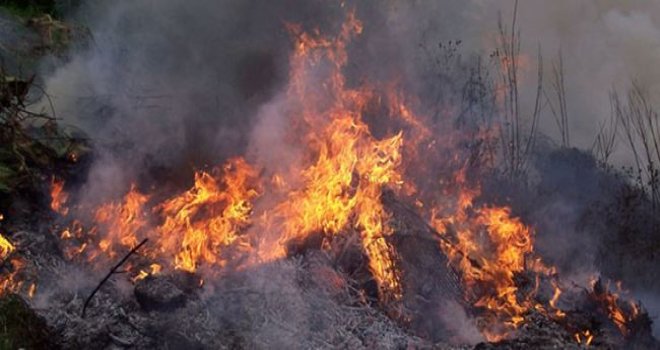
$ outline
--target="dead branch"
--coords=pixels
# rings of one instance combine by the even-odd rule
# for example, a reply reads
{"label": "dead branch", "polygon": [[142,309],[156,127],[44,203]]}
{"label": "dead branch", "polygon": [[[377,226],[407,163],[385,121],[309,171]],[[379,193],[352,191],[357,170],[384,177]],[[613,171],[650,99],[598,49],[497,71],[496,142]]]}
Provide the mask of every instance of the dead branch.
{"label": "dead branch", "polygon": [[616,145],[618,130],[619,120],[615,111],[617,107],[615,103],[616,98],[615,93],[610,93],[610,104],[611,112],[609,118],[601,122],[598,133],[592,147],[592,152],[603,166],[607,166],[610,157],[614,152]]}
{"label": "dead branch", "polygon": [[132,255],[138,251],[148,240],[148,238],[146,238],[143,240],[123,257],[110,271],[101,281],[96,287],[85,301],[82,311],[81,317],[84,318],[86,313],[86,309],[94,296],[107,281],[113,274],[117,273],[117,269],[121,267],[128,259]]}
{"label": "dead branch", "polygon": [[504,172],[512,179],[517,179],[525,175],[530,155],[534,148],[537,129],[541,113],[541,105],[543,69],[543,64],[539,47],[537,67],[538,67],[537,88],[534,108],[528,118],[520,108],[519,95],[519,58],[521,47],[521,34],[517,24],[518,8],[518,1],[516,0],[513,9],[513,17],[510,28],[504,24],[500,15],[498,23],[498,36],[497,47],[495,55],[498,60],[499,77],[503,87],[501,131],[500,140],[502,144],[501,148],[504,162]]}

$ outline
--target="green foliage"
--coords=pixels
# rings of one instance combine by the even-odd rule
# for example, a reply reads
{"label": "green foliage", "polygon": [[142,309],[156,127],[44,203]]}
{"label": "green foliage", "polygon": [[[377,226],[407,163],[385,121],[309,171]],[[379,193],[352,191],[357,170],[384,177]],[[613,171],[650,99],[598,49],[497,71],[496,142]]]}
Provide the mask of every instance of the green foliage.
{"label": "green foliage", "polygon": [[0,75],[0,193],[10,194],[22,188],[37,188],[42,183],[45,174],[52,173],[52,169],[57,168],[62,169],[73,163],[88,151],[84,140],[75,137],[58,125],[55,119],[45,114],[31,112],[26,106],[28,92],[32,84],[32,78],[26,81],[6,76]]}
{"label": "green foliage", "polygon": [[44,14],[59,15],[55,0],[0,0],[0,7],[17,16],[28,19],[31,18]]}
{"label": "green foliage", "polygon": [[13,180],[16,176],[16,175],[15,171],[8,167],[0,163],[0,192],[8,193],[11,191],[12,185],[12,178]]}
{"label": "green foliage", "polygon": [[26,349],[51,349],[52,337],[44,320],[34,313],[30,308],[20,297],[13,294],[9,294],[0,298],[0,350],[25,348]]}

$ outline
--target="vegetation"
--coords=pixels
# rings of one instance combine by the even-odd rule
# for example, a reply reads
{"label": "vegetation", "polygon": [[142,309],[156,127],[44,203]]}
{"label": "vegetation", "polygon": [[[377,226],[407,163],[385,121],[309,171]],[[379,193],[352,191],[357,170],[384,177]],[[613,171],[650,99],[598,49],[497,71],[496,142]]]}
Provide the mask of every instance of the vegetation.
{"label": "vegetation", "polygon": [[0,69],[0,192],[9,193],[18,192],[22,189],[34,188],[43,182],[44,175],[52,171],[55,166],[66,169],[66,165],[77,161],[86,151],[83,139],[75,137],[61,128],[57,123],[55,118],[44,113],[36,113],[29,110],[28,94],[30,89],[34,87],[33,78],[27,79],[20,79],[6,75]]}
{"label": "vegetation", "polygon": [[539,121],[541,114],[541,101],[543,82],[543,65],[539,47],[537,70],[538,69],[536,98],[533,109],[528,117],[520,108],[519,93],[519,66],[521,42],[519,30],[517,26],[517,18],[518,0],[514,6],[511,29],[504,25],[501,18],[498,23],[499,34],[497,50],[494,55],[499,61],[499,70],[502,102],[501,140],[505,174],[513,180],[521,178],[528,170],[530,156],[534,148]]}
{"label": "vegetation", "polygon": [[556,100],[553,103],[553,98],[544,90],[544,94],[553,116],[559,132],[561,140],[561,146],[564,148],[569,148],[570,146],[569,118],[567,109],[566,94],[564,79],[564,72],[563,57],[560,49],[557,62],[553,64],[552,71],[552,79],[551,83],[552,93]]}
{"label": "vegetation", "polygon": [[61,17],[66,11],[71,9],[80,3],[80,0],[0,0],[0,8],[3,8],[13,14],[22,18],[28,19],[41,16],[46,14],[55,17]]}
{"label": "vegetation", "polygon": [[0,297],[0,350],[27,349],[52,349],[52,337],[44,320],[35,314],[25,302],[19,296],[12,294]]}
{"label": "vegetation", "polygon": [[660,118],[655,108],[650,102],[646,92],[634,82],[632,87],[623,100],[616,92],[612,96],[612,104],[616,120],[621,127],[623,137],[628,146],[634,161],[634,174],[639,185],[646,190],[654,207],[660,206]]}
{"label": "vegetation", "polygon": [[32,18],[44,14],[54,15],[57,13],[56,8],[56,2],[53,0],[0,0],[0,6],[15,15],[24,18]]}

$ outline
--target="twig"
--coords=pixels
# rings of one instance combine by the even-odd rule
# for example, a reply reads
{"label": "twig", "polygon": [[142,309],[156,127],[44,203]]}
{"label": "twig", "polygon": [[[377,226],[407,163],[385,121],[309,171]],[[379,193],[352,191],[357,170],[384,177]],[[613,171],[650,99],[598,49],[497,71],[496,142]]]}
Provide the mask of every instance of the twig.
{"label": "twig", "polygon": [[88,305],[94,296],[110,277],[115,274],[117,269],[123,265],[128,259],[132,255],[142,246],[148,241],[148,238],[145,238],[126,255],[117,263],[96,287],[85,301],[83,306],[82,313],[81,317],[84,319]]}

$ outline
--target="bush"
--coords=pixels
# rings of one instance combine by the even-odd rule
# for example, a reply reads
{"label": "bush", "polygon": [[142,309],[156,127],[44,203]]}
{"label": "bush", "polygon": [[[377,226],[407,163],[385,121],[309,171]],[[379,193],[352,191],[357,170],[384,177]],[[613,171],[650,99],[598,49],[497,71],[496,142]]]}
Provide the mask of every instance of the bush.
{"label": "bush", "polygon": [[26,303],[18,296],[10,294],[0,298],[0,349],[17,349],[21,348],[30,349],[52,349],[53,338],[44,320],[34,313]]}

